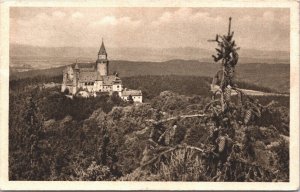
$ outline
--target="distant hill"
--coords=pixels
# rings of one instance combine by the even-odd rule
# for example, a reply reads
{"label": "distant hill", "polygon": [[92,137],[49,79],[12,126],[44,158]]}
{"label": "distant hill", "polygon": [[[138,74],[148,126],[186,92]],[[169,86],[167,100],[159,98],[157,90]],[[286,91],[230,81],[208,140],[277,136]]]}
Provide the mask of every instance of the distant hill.
{"label": "distant hill", "polygon": [[[215,50],[210,50],[198,48],[191,47],[169,48],[158,49],[156,48],[115,48],[107,47],[109,58],[113,58],[115,60],[145,61],[166,61],[175,59],[192,60],[199,60],[205,62],[211,62],[212,60],[211,55],[215,53]],[[10,57],[37,57],[41,58],[45,57],[52,58],[72,58],[74,62],[75,58],[83,58],[95,60],[99,47],[38,47],[25,45],[11,44],[10,47]],[[243,48],[239,51],[240,57],[240,63],[269,63],[267,64],[280,63],[289,64],[289,52],[283,51],[269,51],[263,50],[243,49]]]}
{"label": "distant hill", "polygon": [[[202,62],[194,60],[173,60],[162,62],[140,62],[116,60],[110,61],[110,73],[117,71],[121,77],[137,76],[152,75],[171,75],[194,76],[198,76],[213,77],[213,76],[219,68],[219,65],[214,63]],[[274,64],[270,65],[253,63],[247,63],[249,64],[237,65],[237,80],[252,83],[259,86],[267,87],[279,92],[289,92],[289,76],[290,66],[285,64]],[[12,69],[10,74],[10,78],[13,79],[23,78],[36,76],[40,75],[45,76],[53,76],[62,75],[62,71],[65,67],[55,67],[55,68],[39,70],[33,70],[25,72],[16,72]]]}

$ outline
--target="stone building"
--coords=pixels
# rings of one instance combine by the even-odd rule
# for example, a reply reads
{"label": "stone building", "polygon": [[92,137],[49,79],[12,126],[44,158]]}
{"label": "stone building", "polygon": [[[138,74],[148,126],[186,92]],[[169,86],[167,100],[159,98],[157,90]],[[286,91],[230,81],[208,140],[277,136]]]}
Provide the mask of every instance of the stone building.
{"label": "stone building", "polygon": [[132,90],[129,93],[128,90],[123,88],[122,81],[117,74],[111,75],[109,73],[109,61],[107,57],[107,53],[103,41],[98,53],[98,57],[95,63],[75,63],[75,65],[71,65],[66,67],[63,71],[63,80],[61,88],[61,92],[65,92],[67,94],[86,97],[95,96],[99,93],[107,93],[111,94],[116,91],[122,99],[127,100],[129,96],[132,97],[135,102],[142,102],[142,92],[139,90]]}
{"label": "stone building", "polygon": [[122,92],[121,98],[126,101],[128,101],[131,96],[134,102],[140,102],[141,104],[142,100],[142,94],[141,90],[135,90],[127,89],[125,88]]}

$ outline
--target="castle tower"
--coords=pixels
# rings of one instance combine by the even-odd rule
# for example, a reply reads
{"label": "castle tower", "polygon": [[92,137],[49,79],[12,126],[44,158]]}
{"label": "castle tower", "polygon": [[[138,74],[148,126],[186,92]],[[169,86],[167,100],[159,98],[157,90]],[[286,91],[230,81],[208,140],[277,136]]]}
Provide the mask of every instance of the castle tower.
{"label": "castle tower", "polygon": [[76,59],[76,63],[74,68],[74,72],[73,83],[72,94],[75,95],[79,87],[78,87],[79,85],[79,81],[78,83],[79,77],[79,69],[78,64]]}
{"label": "castle tower", "polygon": [[102,43],[98,53],[98,58],[96,62],[96,66],[98,73],[102,76],[107,76],[109,72],[108,65],[109,65],[109,61],[107,59],[107,53],[103,42],[103,38],[102,41]]}

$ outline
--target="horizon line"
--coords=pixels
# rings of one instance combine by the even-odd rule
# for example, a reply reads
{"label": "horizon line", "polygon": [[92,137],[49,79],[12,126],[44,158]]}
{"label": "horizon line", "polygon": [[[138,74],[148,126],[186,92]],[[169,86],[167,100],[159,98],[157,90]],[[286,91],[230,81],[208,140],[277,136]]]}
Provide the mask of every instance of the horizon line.
{"label": "horizon line", "polygon": [[[139,49],[143,48],[144,49],[166,49],[183,48],[189,48],[200,49],[209,50],[211,49],[200,47],[187,46],[181,47],[146,47],[148,46],[142,47],[143,46],[137,47],[133,47],[123,46],[119,47],[113,46],[107,46],[106,44],[106,47],[111,48],[124,48]],[[33,47],[46,48],[98,48],[98,46],[46,46],[32,45],[28,44],[14,43],[9,43],[9,47],[10,45],[27,46]],[[278,50],[264,49],[246,48],[240,48],[240,50],[248,50],[265,51],[282,52],[289,52],[290,54],[290,50]]]}

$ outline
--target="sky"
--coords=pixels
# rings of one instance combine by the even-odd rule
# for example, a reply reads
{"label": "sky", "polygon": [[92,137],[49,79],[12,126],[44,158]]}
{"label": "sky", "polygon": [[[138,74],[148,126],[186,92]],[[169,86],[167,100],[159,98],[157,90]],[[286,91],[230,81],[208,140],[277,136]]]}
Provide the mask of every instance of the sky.
{"label": "sky", "polygon": [[107,47],[163,48],[192,47],[208,49],[213,46],[206,40],[214,38],[216,34],[226,34],[228,29],[228,18],[232,16],[232,29],[235,33],[235,38],[237,45],[245,49],[249,49],[285,51],[289,51],[290,37],[290,24],[289,9],[277,8],[169,8],[64,8],[14,7],[10,9],[10,43],[47,47],[100,47],[102,37]]}

